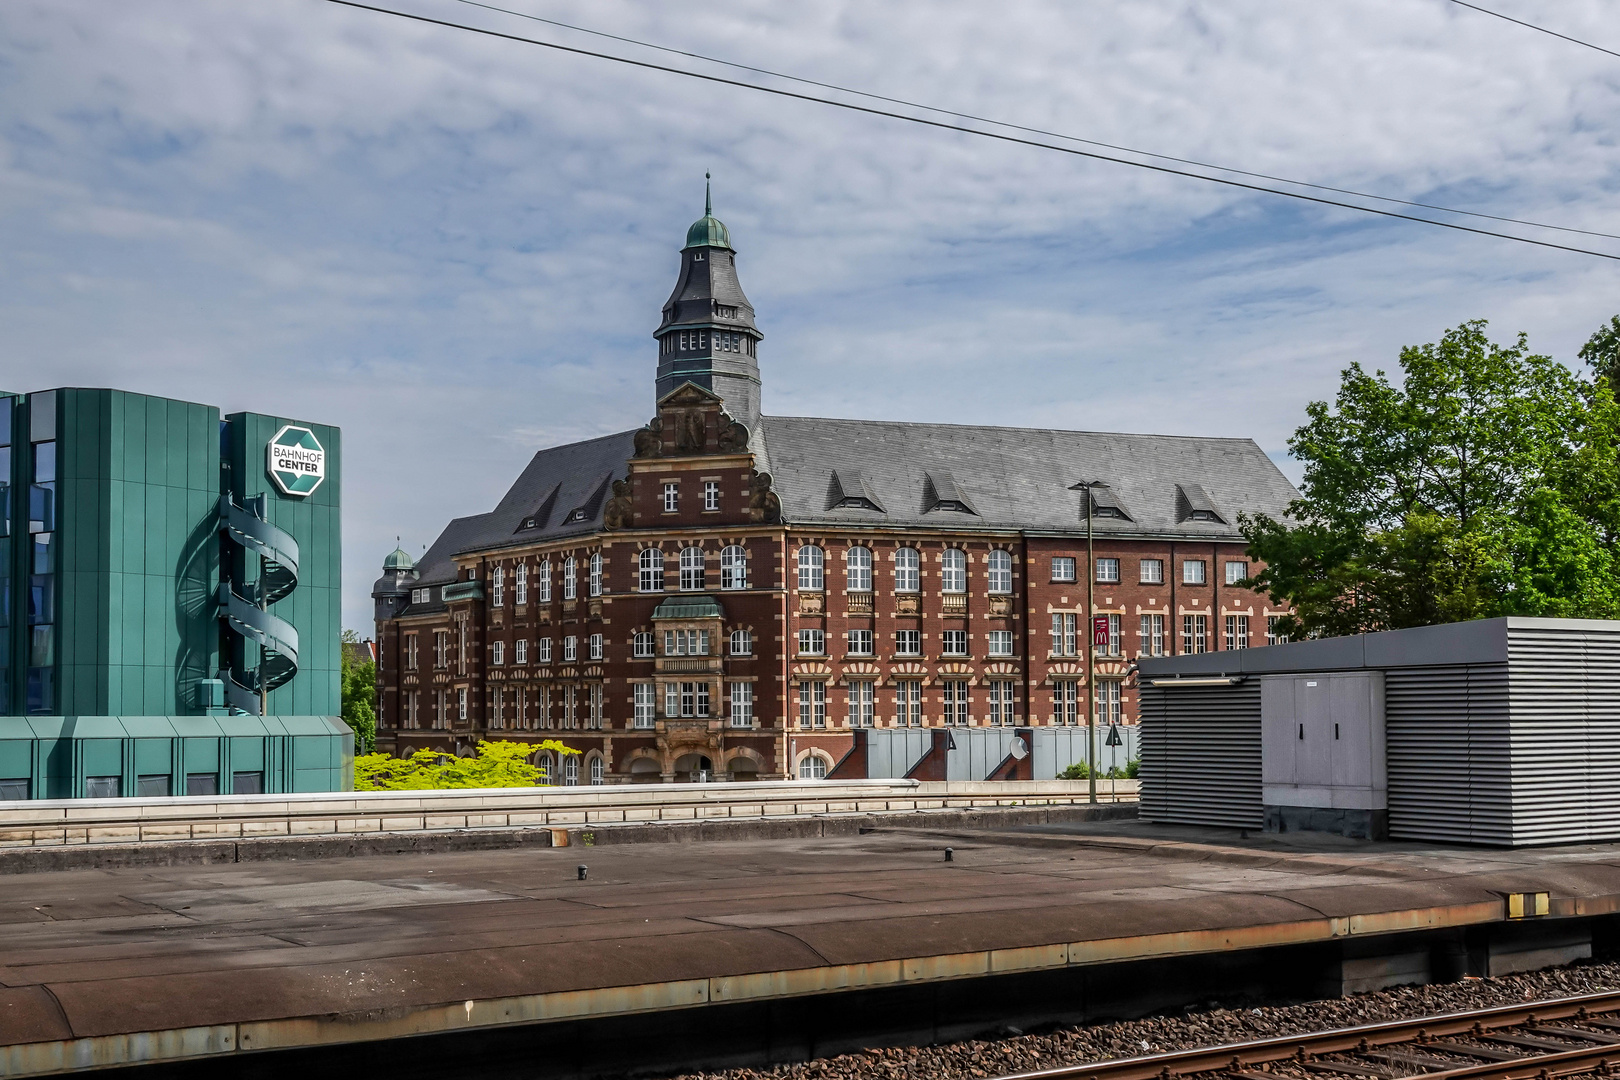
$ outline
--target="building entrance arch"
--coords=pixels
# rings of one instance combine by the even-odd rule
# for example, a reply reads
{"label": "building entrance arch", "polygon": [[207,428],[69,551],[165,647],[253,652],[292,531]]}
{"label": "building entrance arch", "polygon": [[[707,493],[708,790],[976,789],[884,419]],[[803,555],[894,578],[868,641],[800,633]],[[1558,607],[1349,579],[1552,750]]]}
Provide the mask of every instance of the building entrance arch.
{"label": "building entrance arch", "polygon": [[707,781],[714,778],[713,762],[708,756],[696,753],[687,753],[676,759],[674,771],[676,782],[694,782]]}

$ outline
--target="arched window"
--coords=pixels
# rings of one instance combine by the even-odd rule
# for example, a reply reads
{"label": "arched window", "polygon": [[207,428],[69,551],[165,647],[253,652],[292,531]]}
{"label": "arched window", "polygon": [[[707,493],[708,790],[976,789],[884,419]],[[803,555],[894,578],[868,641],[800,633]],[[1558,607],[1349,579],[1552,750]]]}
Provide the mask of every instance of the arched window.
{"label": "arched window", "polygon": [[747,656],[752,654],[752,632],[747,629],[737,629],[730,632],[729,651],[732,656]]}
{"label": "arched window", "polygon": [[547,785],[555,784],[556,778],[553,756],[550,751],[542,751],[538,757],[536,763],[542,772],[541,783]]}
{"label": "arched window", "polygon": [[563,768],[564,786],[577,786],[579,779],[579,759],[577,755],[567,755],[563,761]]}
{"label": "arched window", "polygon": [[527,603],[527,595],[528,581],[527,566],[526,562],[520,562],[516,567],[514,579],[515,605],[522,606]]}
{"label": "arched window", "polygon": [[915,548],[903,547],[897,550],[895,556],[895,592],[910,593],[919,591],[919,553]]}
{"label": "arched window", "polygon": [[701,547],[688,547],[681,551],[679,559],[680,589],[684,591],[699,591],[705,588],[705,568],[704,553]]}
{"label": "arched window", "polygon": [[799,590],[820,591],[824,589],[824,565],[825,559],[823,549],[817,546],[807,545],[799,549],[797,558],[798,574],[798,586]]}
{"label": "arched window", "polygon": [[600,756],[592,756],[589,762],[589,785],[594,786],[604,785],[605,773],[604,759]]}
{"label": "arched window", "polygon": [[577,586],[576,571],[576,560],[572,555],[564,559],[562,566],[562,599],[571,600],[575,599]]}
{"label": "arched window", "polygon": [[638,558],[639,581],[638,586],[641,592],[660,592],[664,590],[664,556],[662,550],[657,548],[646,548],[641,551]]}
{"label": "arched window", "polygon": [[802,759],[799,766],[799,777],[803,780],[826,780],[828,769],[826,759],[811,753]]}
{"label": "arched window", "polygon": [[491,606],[498,608],[503,606],[505,574],[504,568],[497,566],[493,572],[491,580]]}
{"label": "arched window", "polygon": [[966,591],[966,553],[956,548],[946,548],[942,554],[941,571],[941,591],[949,593],[960,593]]}
{"label": "arched window", "polygon": [[550,560],[546,559],[538,563],[536,573],[536,583],[539,603],[550,603],[552,598],[552,568]]}
{"label": "arched window", "polygon": [[990,593],[1005,594],[1012,592],[1012,558],[1009,552],[1002,550],[993,550],[989,553],[988,564],[988,588]]}
{"label": "arched window", "polygon": [[590,557],[588,575],[588,596],[597,597],[602,594],[602,584],[603,556],[599,553],[593,553]]}
{"label": "arched window", "polygon": [[872,590],[872,551],[867,547],[853,547],[848,550],[846,558],[846,587],[848,591],[868,592]]}
{"label": "arched window", "polygon": [[721,554],[721,589],[726,590],[739,590],[748,588],[747,553],[744,547],[736,545],[725,547]]}

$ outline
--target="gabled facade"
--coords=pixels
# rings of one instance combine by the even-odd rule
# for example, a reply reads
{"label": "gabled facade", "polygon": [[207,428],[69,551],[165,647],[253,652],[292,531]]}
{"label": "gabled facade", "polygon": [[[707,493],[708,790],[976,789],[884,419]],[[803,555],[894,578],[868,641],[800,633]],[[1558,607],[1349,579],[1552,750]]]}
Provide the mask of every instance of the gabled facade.
{"label": "gabled facade", "polygon": [[[656,414],[645,428],[539,452],[493,512],[453,521],[418,563],[395,551],[375,587],[380,696],[379,748],[403,754],[423,745],[468,752],[479,738],[558,739],[584,752],[552,765],[558,782],[579,784],[714,779],[816,778],[864,769],[859,732],[875,727],[1027,727],[1086,723],[1086,646],[1097,628],[1106,640],[1094,658],[1097,715],[1103,723],[1134,723],[1138,707],[1126,679],[1135,658],[1263,645],[1279,610],[1239,583],[1250,576],[1238,514],[1281,514],[1295,492],[1253,441],[761,416],[757,328],[738,279],[728,230],[708,213],[689,229],[678,280],[659,325]],[[1090,485],[1093,557],[1088,560],[1085,486]]]}

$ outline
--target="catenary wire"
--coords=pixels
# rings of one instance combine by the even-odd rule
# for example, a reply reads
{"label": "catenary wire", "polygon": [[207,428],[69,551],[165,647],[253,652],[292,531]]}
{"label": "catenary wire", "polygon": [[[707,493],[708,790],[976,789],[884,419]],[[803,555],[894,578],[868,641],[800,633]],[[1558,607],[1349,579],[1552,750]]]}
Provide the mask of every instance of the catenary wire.
{"label": "catenary wire", "polygon": [[1620,255],[1567,245],[1367,206],[1159,165],[992,131],[985,131],[965,126],[817,96],[590,50],[349,0],[325,0],[333,4],[553,50],[686,77],[790,99],[816,103],[849,111],[906,121],[924,126],[1102,161],[1318,204],[1554,249],[1620,262]]}
{"label": "catenary wire", "polygon": [[1620,235],[1490,214],[1342,188],[1147,151],[935,106],[745,64],[569,23],[476,0],[456,0],[466,5],[601,38],[811,86],[995,126],[1170,162],[1393,204],[1550,230],[1610,239],[1620,239]]}
{"label": "catenary wire", "polygon": [[1619,58],[1620,52],[1537,25],[1463,0],[1449,0],[1457,5],[1545,34]]}

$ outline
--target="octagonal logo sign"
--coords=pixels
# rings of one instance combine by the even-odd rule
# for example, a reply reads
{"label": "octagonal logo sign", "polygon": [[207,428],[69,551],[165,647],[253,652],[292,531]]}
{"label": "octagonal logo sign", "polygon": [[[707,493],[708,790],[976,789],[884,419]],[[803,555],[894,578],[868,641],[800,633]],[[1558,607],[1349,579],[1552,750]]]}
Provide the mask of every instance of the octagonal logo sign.
{"label": "octagonal logo sign", "polygon": [[308,496],[320,486],[325,476],[325,451],[313,433],[307,428],[287,424],[269,441],[267,467],[269,475],[280,491],[289,496]]}

